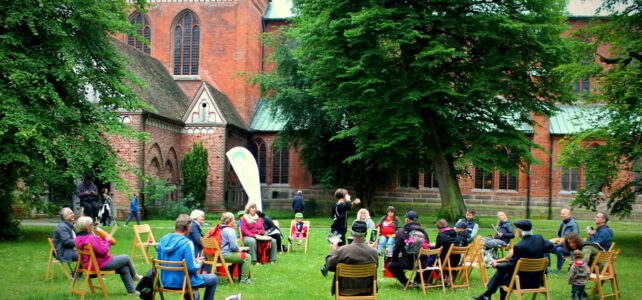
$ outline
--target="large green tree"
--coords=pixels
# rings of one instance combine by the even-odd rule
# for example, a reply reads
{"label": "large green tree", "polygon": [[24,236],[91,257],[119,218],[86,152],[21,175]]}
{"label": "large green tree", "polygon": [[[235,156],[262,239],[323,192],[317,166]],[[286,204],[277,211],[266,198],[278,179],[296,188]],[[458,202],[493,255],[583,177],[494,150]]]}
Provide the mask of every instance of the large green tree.
{"label": "large green tree", "polygon": [[[0,1],[0,171],[0,224],[11,224],[11,199],[19,180],[32,190],[41,187],[53,172],[63,177],[76,178],[85,171],[98,170],[98,177],[106,181],[118,180],[119,163],[117,157],[106,138],[106,134],[132,133],[127,127],[119,123],[115,113],[116,109],[136,110],[141,108],[142,103],[129,87],[136,81],[127,70],[125,61],[114,49],[111,34],[122,32],[135,33],[127,18],[127,12],[130,7],[126,0],[27,0],[23,1]],[[0,239],[15,237],[18,231],[15,226],[4,226]],[[142,8],[143,1],[135,1],[138,8]]]}
{"label": "large green tree", "polygon": [[[561,33],[565,30],[564,1],[551,0],[523,1],[443,0],[439,1],[355,0],[332,1],[294,0],[296,15],[287,33],[287,46],[293,48],[289,68],[279,71],[280,58],[276,56],[277,73],[282,75],[264,80],[267,91],[284,114],[294,113],[299,117],[285,116],[286,128],[295,131],[304,127],[310,119],[317,117],[334,126],[318,131],[323,134],[310,137],[300,135],[298,139],[323,140],[307,147],[321,147],[332,144],[324,141],[347,141],[353,151],[345,158],[344,162],[360,162],[365,169],[387,172],[392,169],[435,171],[439,183],[443,214],[451,219],[463,215],[465,208],[457,178],[471,165],[488,169],[515,170],[535,160],[530,151],[536,146],[520,127],[521,123],[531,123],[530,113],[549,115],[555,108],[554,104],[566,95],[567,86],[558,78],[555,68],[566,60],[567,48]],[[333,146],[318,151],[337,151]],[[378,178],[366,177],[361,181],[368,182]]]}
{"label": "large green tree", "polygon": [[[583,97],[587,103],[598,103],[592,109],[591,125],[585,131],[568,139],[568,143],[563,150],[561,164],[570,167],[583,167],[587,184],[578,192],[573,204],[596,210],[600,204],[606,202],[608,208],[612,214],[624,217],[630,214],[637,195],[642,191],[641,175],[642,171],[642,2],[608,0],[603,2],[597,13],[610,16],[597,19],[586,28],[575,32],[574,53],[581,53],[575,63],[567,66],[568,75],[575,78],[593,77],[599,86]],[[608,49],[606,54],[602,49]]]}

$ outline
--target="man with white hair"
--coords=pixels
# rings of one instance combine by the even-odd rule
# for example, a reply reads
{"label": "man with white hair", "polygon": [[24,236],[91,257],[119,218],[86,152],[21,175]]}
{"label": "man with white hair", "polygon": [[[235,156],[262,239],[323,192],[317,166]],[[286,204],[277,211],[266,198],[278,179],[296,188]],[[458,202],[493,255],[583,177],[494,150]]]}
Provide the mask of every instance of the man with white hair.
{"label": "man with white hair", "polygon": [[69,207],[63,207],[60,212],[61,221],[56,226],[53,241],[58,257],[56,258],[62,262],[69,263],[78,260],[78,254],[75,241],[76,235],[73,229],[74,213]]}
{"label": "man with white hair", "polygon": [[304,213],[304,199],[302,195],[302,191],[300,190],[298,191],[297,191],[295,196],[294,196],[292,204],[292,208],[295,214],[298,213]]}
{"label": "man with white hair", "polygon": [[599,244],[604,250],[608,250],[611,246],[614,234],[611,228],[607,224],[609,217],[606,213],[602,212],[598,212],[595,217],[595,224],[597,225],[597,229],[588,231],[589,241],[595,243]]}

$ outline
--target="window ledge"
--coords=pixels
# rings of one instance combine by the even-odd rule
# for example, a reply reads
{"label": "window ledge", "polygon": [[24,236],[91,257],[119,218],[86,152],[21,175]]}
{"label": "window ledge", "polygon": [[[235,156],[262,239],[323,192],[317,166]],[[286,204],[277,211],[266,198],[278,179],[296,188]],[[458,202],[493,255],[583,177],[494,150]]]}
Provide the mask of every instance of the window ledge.
{"label": "window ledge", "polygon": [[480,189],[474,188],[476,189],[472,189],[472,192],[476,192],[489,193],[495,192],[495,190],[491,189]]}
{"label": "window ledge", "polygon": [[577,191],[561,191],[560,190],[559,195],[576,195],[577,193]]}
{"label": "window ledge", "polygon": [[177,81],[197,81],[201,80],[201,79],[199,75],[173,75],[173,79]]}
{"label": "window ledge", "polygon": [[495,191],[499,192],[497,193],[502,193],[515,194],[519,192],[518,190],[509,189],[507,190],[499,189]]}
{"label": "window ledge", "polygon": [[438,193],[439,189],[438,187],[423,187],[423,191],[430,191],[432,192],[437,191]]}

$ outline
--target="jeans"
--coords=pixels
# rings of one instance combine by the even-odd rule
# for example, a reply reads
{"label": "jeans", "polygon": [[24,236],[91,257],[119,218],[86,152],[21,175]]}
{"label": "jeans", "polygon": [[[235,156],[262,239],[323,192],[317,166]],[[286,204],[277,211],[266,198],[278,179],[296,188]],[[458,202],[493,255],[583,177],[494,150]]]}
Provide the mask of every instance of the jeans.
{"label": "jeans", "polygon": [[137,224],[140,225],[139,212],[137,211],[131,211],[129,216],[125,222],[125,226],[126,225],[132,220],[132,217],[135,217],[136,219]]}
{"label": "jeans", "polygon": [[[205,292],[203,298],[205,300],[213,300],[215,295],[215,291],[218,283],[218,276],[215,274],[202,274],[202,279],[203,277],[204,283],[201,285],[191,287],[194,289],[196,289],[205,287]],[[195,292],[195,299],[198,300],[198,293]]]}
{"label": "jeans", "polygon": [[395,242],[395,238],[393,237],[388,237],[381,235],[379,238],[378,252],[382,255],[384,254],[383,250],[385,246],[388,251],[389,255],[392,255],[393,250]]}
{"label": "jeans", "polygon": [[112,260],[101,270],[113,270],[120,275],[122,281],[126,288],[128,293],[131,293],[135,291],[135,287],[133,281],[133,277],[137,274],[129,256],[125,254],[112,257]]}
{"label": "jeans", "polygon": [[575,299],[582,300],[583,298],[585,287],[584,285],[572,285],[572,300],[577,300]]}
{"label": "jeans", "polygon": [[548,262],[549,268],[551,264],[550,253],[556,253],[557,259],[557,271],[561,271],[562,268],[564,264],[564,254],[565,254],[563,246],[556,246],[547,253]]}

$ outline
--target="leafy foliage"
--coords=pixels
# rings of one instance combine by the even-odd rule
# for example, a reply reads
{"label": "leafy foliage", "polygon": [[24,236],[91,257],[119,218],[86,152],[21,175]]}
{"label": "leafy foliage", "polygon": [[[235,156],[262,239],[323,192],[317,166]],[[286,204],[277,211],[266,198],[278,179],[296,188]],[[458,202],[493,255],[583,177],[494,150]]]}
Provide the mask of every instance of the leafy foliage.
{"label": "leafy foliage", "polygon": [[[286,122],[283,138],[300,141],[304,160],[315,174],[346,173],[346,162],[358,173],[351,177],[365,183],[381,179],[376,173],[391,174],[393,170],[416,171],[435,170],[439,182],[443,211],[452,220],[464,214],[465,210],[457,179],[467,167],[474,165],[488,169],[514,170],[536,160],[530,150],[536,146],[520,127],[522,123],[531,124],[531,113],[547,115],[554,111],[556,102],[567,101],[568,89],[555,69],[568,58],[566,43],[561,34],[565,29],[564,1],[396,1],[332,1],[300,0],[294,2],[297,13],[281,47],[274,52],[275,72],[262,78],[263,87],[270,96]],[[337,160],[327,160],[333,152]]]}
{"label": "leafy foliage", "polygon": [[[138,82],[126,68],[126,62],[114,49],[111,34],[122,32],[135,34],[135,30],[127,20],[127,10],[133,7],[124,0],[85,1],[81,0],[25,0],[27,1],[0,1],[0,153],[0,169],[4,175],[0,180],[0,220],[3,224],[10,219],[10,196],[19,178],[30,188],[40,188],[52,172],[68,177],[78,178],[80,174],[89,170],[97,170],[99,178],[105,181],[119,181],[118,175],[121,164],[106,138],[106,134],[122,134],[132,136],[132,130],[118,121],[115,109],[136,110],[143,108],[142,102],[129,87]],[[133,5],[140,9],[144,9],[142,0],[137,0]]]}
{"label": "leafy foliage", "polygon": [[[598,103],[591,126],[580,134],[569,138],[568,143],[563,150],[560,164],[571,167],[584,167],[588,184],[578,194],[573,204],[596,210],[600,204],[606,202],[608,208],[612,214],[624,217],[630,214],[637,195],[640,195],[640,176],[642,169],[642,97],[642,5],[639,1],[627,1],[606,0],[599,10],[611,13],[607,21],[595,20],[587,28],[579,30],[575,33],[574,52],[582,54],[574,63],[564,67],[568,76],[575,79],[591,75],[600,83],[599,87],[583,98],[588,103]],[[608,53],[597,51],[607,47]],[[638,176],[631,176],[631,172],[635,172]]]}
{"label": "leafy foliage", "polygon": [[185,198],[192,200],[185,203],[188,207],[202,207],[204,202],[207,188],[208,166],[208,151],[203,146],[202,141],[198,143],[194,143],[192,150],[186,153],[183,158],[181,164],[181,170],[183,178],[183,195],[191,195],[192,198]]}

